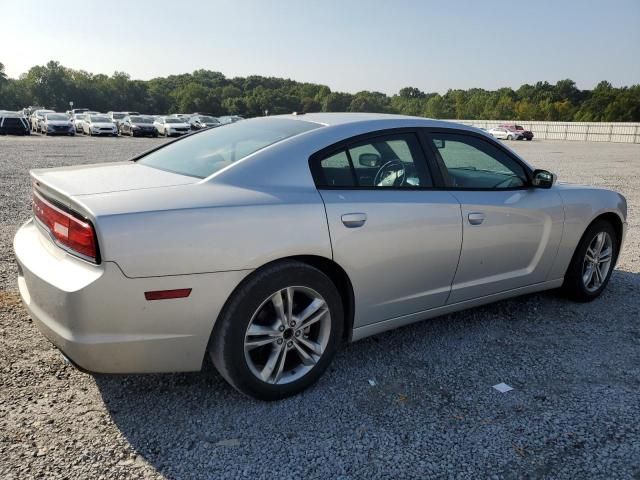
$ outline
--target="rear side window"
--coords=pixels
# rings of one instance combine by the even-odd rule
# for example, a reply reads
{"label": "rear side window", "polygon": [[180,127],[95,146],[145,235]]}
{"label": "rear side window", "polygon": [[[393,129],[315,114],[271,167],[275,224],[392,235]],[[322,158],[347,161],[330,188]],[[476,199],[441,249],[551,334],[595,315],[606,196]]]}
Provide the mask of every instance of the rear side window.
{"label": "rear side window", "polygon": [[352,144],[312,164],[313,173],[318,187],[341,188],[370,188],[374,189],[395,188],[410,188],[429,187],[433,184],[424,159],[417,138],[413,133],[405,134],[383,135]]}
{"label": "rear side window", "polygon": [[321,127],[320,124],[299,120],[267,117],[241,121],[210,130],[206,130],[172,143],[141,158],[139,163],[167,171],[200,178],[204,178],[263,148],[299,134]]}

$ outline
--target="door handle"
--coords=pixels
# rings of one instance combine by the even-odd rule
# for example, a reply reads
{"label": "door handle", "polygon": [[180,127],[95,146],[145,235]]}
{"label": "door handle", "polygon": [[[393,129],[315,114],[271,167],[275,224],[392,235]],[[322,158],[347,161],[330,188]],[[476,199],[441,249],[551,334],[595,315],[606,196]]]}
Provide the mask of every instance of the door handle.
{"label": "door handle", "polygon": [[364,213],[348,213],[341,216],[342,223],[348,228],[355,228],[360,227],[364,225],[367,219],[367,215]]}
{"label": "door handle", "polygon": [[468,213],[468,220],[471,225],[478,225],[482,224],[485,218],[485,214],[483,213],[478,212]]}

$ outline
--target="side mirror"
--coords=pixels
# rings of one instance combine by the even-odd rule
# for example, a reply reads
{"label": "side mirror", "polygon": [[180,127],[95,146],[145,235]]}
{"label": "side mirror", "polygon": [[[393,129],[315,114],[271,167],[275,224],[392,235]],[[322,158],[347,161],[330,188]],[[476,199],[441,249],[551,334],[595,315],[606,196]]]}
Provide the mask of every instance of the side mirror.
{"label": "side mirror", "polygon": [[381,158],[378,154],[372,153],[363,153],[359,155],[358,161],[361,166],[370,167],[376,167],[380,166],[381,162]]}
{"label": "side mirror", "polygon": [[433,141],[434,144],[437,149],[441,149],[445,148],[445,140],[443,139],[434,138]]}
{"label": "side mirror", "polygon": [[537,188],[551,188],[556,179],[555,175],[548,171],[544,170],[537,169],[533,173],[532,185]]}

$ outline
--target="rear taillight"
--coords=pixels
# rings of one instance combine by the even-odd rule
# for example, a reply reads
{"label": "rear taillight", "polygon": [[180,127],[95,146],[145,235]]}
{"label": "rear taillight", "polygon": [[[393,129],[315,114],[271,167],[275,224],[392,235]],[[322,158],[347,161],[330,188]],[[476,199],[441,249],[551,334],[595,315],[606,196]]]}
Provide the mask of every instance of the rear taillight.
{"label": "rear taillight", "polygon": [[57,243],[63,247],[80,255],[81,257],[96,263],[98,259],[97,247],[95,237],[95,233],[91,223],[78,218],[54,205],[42,197],[38,192],[33,191],[33,208],[35,216],[48,231]]}

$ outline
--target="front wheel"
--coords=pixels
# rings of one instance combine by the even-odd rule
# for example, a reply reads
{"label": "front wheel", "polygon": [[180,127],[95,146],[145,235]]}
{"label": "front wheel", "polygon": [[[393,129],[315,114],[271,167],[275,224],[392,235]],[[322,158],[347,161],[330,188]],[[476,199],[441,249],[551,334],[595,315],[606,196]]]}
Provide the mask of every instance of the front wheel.
{"label": "front wheel", "polygon": [[313,267],[296,261],[284,261],[264,268],[245,280],[229,300],[216,323],[210,344],[210,355],[217,370],[232,386],[242,393],[263,400],[276,400],[299,393],[317,381],[330,363],[342,338],[343,322],[343,312],[342,301],[334,284],[324,273]]}
{"label": "front wheel", "polygon": [[617,259],[619,246],[617,234],[610,222],[603,220],[598,220],[588,228],[577,247],[566,274],[562,289],[571,299],[581,302],[587,302],[595,299],[603,292],[609,281]]}

